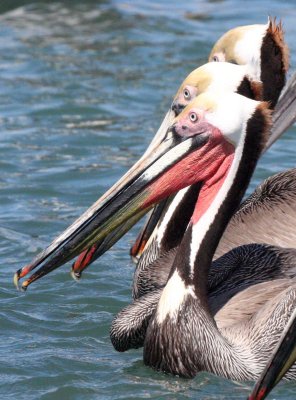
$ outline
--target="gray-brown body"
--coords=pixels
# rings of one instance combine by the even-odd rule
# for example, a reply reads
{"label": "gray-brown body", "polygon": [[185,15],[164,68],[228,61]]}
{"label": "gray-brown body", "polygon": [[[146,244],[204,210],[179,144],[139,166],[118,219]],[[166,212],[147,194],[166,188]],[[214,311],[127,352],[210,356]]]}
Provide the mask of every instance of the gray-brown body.
{"label": "gray-brown body", "polygon": [[[283,283],[288,287],[290,279],[296,278],[296,249],[294,249],[296,241],[296,169],[292,169],[273,176],[262,183],[249,198],[245,200],[230,221],[219,243],[209,275],[208,284],[209,304],[219,326],[223,327],[254,316],[259,308],[268,301]],[[159,249],[154,241],[149,248],[145,251],[136,269],[134,283],[134,301],[120,312],[113,321],[111,329],[111,339],[114,346],[117,350],[122,351],[143,346],[148,324],[155,309],[168,278],[177,248],[163,254],[159,254]],[[249,294],[258,292],[255,285],[264,283],[264,291],[258,289],[260,293],[260,302],[257,297]]]}

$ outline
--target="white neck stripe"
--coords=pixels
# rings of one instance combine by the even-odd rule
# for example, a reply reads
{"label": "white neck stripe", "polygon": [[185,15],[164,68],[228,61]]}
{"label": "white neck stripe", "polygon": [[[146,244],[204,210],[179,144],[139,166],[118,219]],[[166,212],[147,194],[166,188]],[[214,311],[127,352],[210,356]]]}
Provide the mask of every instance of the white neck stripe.
{"label": "white neck stripe", "polygon": [[220,207],[224,200],[235,178],[241,159],[243,151],[245,138],[246,134],[246,127],[243,127],[244,132],[238,145],[235,151],[234,159],[231,166],[229,170],[226,178],[222,186],[219,190],[213,201],[209,207],[206,211],[192,228],[192,237],[190,247],[191,247],[190,254],[190,274],[193,275],[196,256],[198,251],[200,248],[203,239],[208,231],[216,216],[218,212]]}

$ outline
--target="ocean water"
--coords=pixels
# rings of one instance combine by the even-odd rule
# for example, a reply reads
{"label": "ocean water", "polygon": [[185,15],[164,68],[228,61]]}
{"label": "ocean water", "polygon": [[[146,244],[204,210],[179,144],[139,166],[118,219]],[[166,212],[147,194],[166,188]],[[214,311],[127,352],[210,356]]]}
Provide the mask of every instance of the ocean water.
{"label": "ocean water", "polygon": [[[291,52],[291,70],[296,69],[296,9],[294,1],[261,0],[257,1],[211,0],[165,1],[147,0],[131,1],[112,0],[92,1],[25,1],[1,0],[0,5],[0,167],[0,374],[0,399],[7,399],[156,399],[245,399],[253,383],[232,382],[203,372],[191,381],[156,372],[143,365],[141,349],[121,354],[114,351],[109,338],[109,329],[113,316],[131,300],[131,284],[134,267],[130,260],[128,250],[138,230],[137,226],[105,255],[89,268],[79,283],[70,280],[69,264],[33,284],[26,293],[17,292],[12,281],[14,272],[29,261],[115,182],[142,154],[156,131],[181,81],[195,67],[205,62],[212,45],[222,33],[235,26],[254,23],[265,23],[268,15],[282,18]],[[294,126],[268,152],[259,163],[250,190],[263,179],[279,171],[295,166],[296,130]],[[283,383],[273,393],[269,399],[296,400],[296,383]]]}

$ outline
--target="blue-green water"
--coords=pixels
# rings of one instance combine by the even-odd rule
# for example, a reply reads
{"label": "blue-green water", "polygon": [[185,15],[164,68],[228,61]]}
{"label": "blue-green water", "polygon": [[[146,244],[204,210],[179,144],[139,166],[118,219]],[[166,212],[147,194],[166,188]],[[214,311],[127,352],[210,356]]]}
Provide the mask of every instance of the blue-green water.
{"label": "blue-green water", "polygon": [[[79,285],[69,278],[69,264],[32,285],[26,294],[18,293],[12,285],[13,272],[28,262],[130,167],[144,151],[170,104],[173,94],[188,72],[205,61],[212,44],[227,29],[241,24],[266,23],[267,14],[283,18],[288,43],[291,50],[291,68],[296,67],[296,7],[294,1],[185,1],[115,1],[2,1],[0,5],[0,121],[1,125],[0,224],[0,339],[0,399],[7,399],[196,399],[245,399],[252,384],[230,382],[205,373],[192,380],[185,380],[155,372],[143,365],[141,350],[121,354],[114,351],[108,333],[112,317],[131,299],[131,281],[134,268],[129,259],[128,249],[138,229],[133,230],[87,271]],[[296,132],[294,127],[265,155],[257,169],[252,188],[270,174],[295,166]],[[296,398],[296,383],[284,383],[269,398],[291,400]]]}

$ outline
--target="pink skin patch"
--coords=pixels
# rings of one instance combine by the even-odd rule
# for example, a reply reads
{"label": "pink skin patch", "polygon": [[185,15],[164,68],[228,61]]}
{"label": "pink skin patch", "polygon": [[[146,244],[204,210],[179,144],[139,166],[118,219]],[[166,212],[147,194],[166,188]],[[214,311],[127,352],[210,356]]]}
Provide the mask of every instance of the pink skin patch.
{"label": "pink skin patch", "polygon": [[[192,217],[192,222],[196,223],[200,217],[206,210],[224,181],[234,156],[234,146],[226,141],[219,129],[208,123],[204,118],[204,111],[198,110],[191,110],[186,116],[178,121],[175,125],[175,129],[178,134],[182,136],[192,136],[196,134],[209,133],[209,139],[206,144],[174,165],[158,179],[149,186],[149,196],[141,207],[145,208],[163,199],[180,190],[197,182],[205,182],[201,198],[196,208]],[[191,115],[194,112],[196,116]]]}
{"label": "pink skin patch", "polygon": [[234,147],[230,142],[226,141],[220,131],[216,128],[212,127],[209,123],[205,121],[205,111],[193,108],[182,118],[181,118],[175,128],[178,133],[183,136],[192,136],[199,133],[199,132],[207,127],[207,130],[212,129],[214,142],[218,142],[219,146],[215,147],[215,151],[212,155],[211,165],[204,164],[201,168],[204,169],[204,172],[209,171],[208,176],[203,179],[204,183],[199,194],[198,200],[193,214],[191,220],[193,224],[197,223],[200,218],[206,211],[208,209],[225,180],[234,157]]}
{"label": "pink skin patch", "polygon": [[203,132],[210,131],[214,128],[205,120],[205,111],[196,108],[192,108],[183,118],[179,118],[178,122],[175,125],[175,129],[177,133],[181,136],[186,137],[191,137],[199,134]]}
{"label": "pink skin patch", "polygon": [[234,156],[234,146],[224,140],[223,146],[219,149],[223,151],[217,155],[216,157],[215,163],[218,167],[217,171],[208,179],[206,179],[200,191],[193,215],[192,216],[191,220],[193,224],[196,224],[201,217],[207,210],[210,206],[218,192],[222,186],[227,176],[229,170],[232,164]]}
{"label": "pink skin patch", "polygon": [[184,107],[190,103],[190,101],[196,97],[198,93],[198,91],[197,87],[190,85],[186,85],[180,92],[176,98],[174,100],[174,104],[181,106],[185,106]]}

